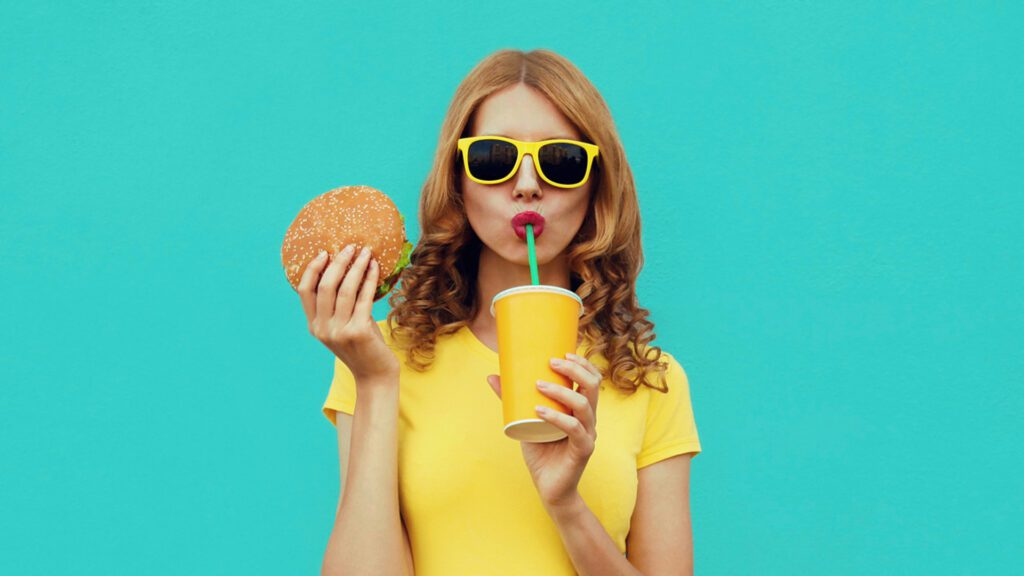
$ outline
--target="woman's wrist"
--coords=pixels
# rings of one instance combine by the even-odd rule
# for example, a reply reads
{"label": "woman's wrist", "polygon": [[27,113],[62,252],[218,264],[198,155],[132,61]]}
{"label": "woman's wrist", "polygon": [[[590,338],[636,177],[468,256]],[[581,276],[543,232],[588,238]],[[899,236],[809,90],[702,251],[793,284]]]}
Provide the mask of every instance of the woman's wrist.
{"label": "woman's wrist", "polygon": [[544,503],[545,508],[552,519],[557,523],[570,522],[586,508],[586,505],[578,491],[574,491],[569,497],[557,502],[550,502]]}
{"label": "woman's wrist", "polygon": [[356,384],[357,400],[362,399],[368,402],[388,402],[397,399],[399,392],[399,377],[396,373],[395,375],[379,375],[357,379]]}

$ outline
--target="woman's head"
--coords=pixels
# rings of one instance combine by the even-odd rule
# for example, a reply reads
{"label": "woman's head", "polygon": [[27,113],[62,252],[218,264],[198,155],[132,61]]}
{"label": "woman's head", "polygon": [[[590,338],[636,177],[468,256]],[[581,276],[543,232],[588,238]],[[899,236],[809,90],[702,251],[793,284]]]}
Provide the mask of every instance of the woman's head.
{"label": "woman's head", "polygon": [[[536,237],[536,257],[540,266],[562,257],[579,230],[589,210],[593,179],[588,179],[581,185],[571,188],[558,187],[544,180],[536,168],[534,154],[529,157],[523,157],[509,179],[501,183],[485,184],[471,179],[460,163],[456,169],[458,185],[468,224],[480,242],[480,249],[525,269],[529,265],[527,244],[514,233],[510,222],[515,215],[527,211],[535,211],[546,219],[542,234]],[[517,83],[492,93],[483,100],[472,114],[463,133],[467,136],[501,136],[527,142],[556,139],[581,140],[579,130],[542,92],[524,83]],[[476,154],[492,158],[495,152],[489,151]],[[511,147],[505,146],[505,153],[511,152]]]}
{"label": "woman's head", "polygon": [[[428,366],[437,336],[456,331],[489,303],[476,302],[477,267],[481,249],[490,249],[509,260],[525,264],[525,247],[496,232],[498,223],[507,232],[511,215],[541,204],[544,217],[558,216],[558,227],[546,229],[538,244],[539,263],[563,256],[569,267],[571,288],[582,298],[586,312],[580,319],[580,334],[592,344],[587,355],[602,353],[608,360],[607,374],[619,388],[634,389],[644,382],[647,371],[663,372],[666,364],[659,362],[660,349],[646,346],[654,337],[653,324],[645,319],[649,311],[638,307],[634,284],[643,264],[640,215],[633,178],[608,107],[592,83],[568,60],[548,50],[499,50],[478,63],[458,87],[443,122],[432,169],[422,189],[419,211],[421,236],[397,290],[391,295],[389,322],[398,342],[408,351],[408,365],[421,370]],[[481,185],[466,178],[458,156],[457,139],[482,133],[502,135],[531,142],[558,135],[598,145],[600,152],[586,184],[574,189],[555,188],[540,180],[532,164],[524,161],[511,179],[498,185]]]}

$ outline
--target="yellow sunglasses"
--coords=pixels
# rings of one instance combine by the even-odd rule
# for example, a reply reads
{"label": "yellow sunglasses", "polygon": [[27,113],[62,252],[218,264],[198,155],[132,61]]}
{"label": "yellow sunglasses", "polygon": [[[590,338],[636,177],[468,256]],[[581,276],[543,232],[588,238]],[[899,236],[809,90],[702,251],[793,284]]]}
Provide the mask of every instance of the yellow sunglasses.
{"label": "yellow sunglasses", "polygon": [[561,139],[527,142],[499,136],[475,136],[458,139],[458,151],[463,160],[465,172],[472,181],[483,184],[497,184],[507,181],[516,173],[525,154],[530,154],[537,172],[545,182],[560,188],[572,188],[580,186],[588,180],[594,160],[600,153],[597,145],[573,140]]}

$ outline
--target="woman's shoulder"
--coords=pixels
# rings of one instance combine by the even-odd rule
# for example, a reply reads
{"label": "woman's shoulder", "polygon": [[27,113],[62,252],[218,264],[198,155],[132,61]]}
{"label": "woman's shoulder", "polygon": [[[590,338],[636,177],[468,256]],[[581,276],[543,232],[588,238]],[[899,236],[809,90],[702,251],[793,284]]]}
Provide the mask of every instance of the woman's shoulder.
{"label": "woman's shoulder", "polygon": [[384,319],[377,320],[376,323],[386,344],[395,351],[398,351],[398,347],[396,341],[396,335],[394,332],[394,328],[390,323],[388,318],[382,318]]}
{"label": "woman's shoulder", "polygon": [[[402,330],[400,325],[391,321],[387,317],[376,321],[378,327],[385,342],[394,353],[403,359],[411,348],[415,347],[408,339],[416,334],[408,330]],[[460,328],[454,330],[450,329],[445,333],[436,337],[433,347],[435,351],[440,347],[463,346],[471,346],[464,336],[464,330]]]}

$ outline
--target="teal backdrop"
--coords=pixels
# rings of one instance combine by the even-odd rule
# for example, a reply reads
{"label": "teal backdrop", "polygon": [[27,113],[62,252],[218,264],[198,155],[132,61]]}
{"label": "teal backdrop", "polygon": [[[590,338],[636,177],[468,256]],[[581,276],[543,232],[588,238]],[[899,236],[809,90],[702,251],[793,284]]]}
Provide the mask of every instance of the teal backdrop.
{"label": "teal backdrop", "polygon": [[337,185],[370,184],[392,195],[418,240],[417,203],[447,107],[459,81],[487,54],[500,48],[549,48],[571,59],[601,91],[615,118],[640,193],[646,264],[638,282],[639,299],[657,325],[657,344],[678,356],[688,373],[703,452],[692,465],[691,498],[697,574],[1008,574],[1023,571],[1022,400],[1022,215],[1024,207],[1021,4],[1005,2],[660,2],[652,3],[126,2],[5,2],[0,9],[0,236],[3,326],[0,348],[0,574],[318,574],[338,499],[337,436],[320,411],[332,374],[332,355],[309,334],[299,302],[279,266],[283,231],[307,200]]}

